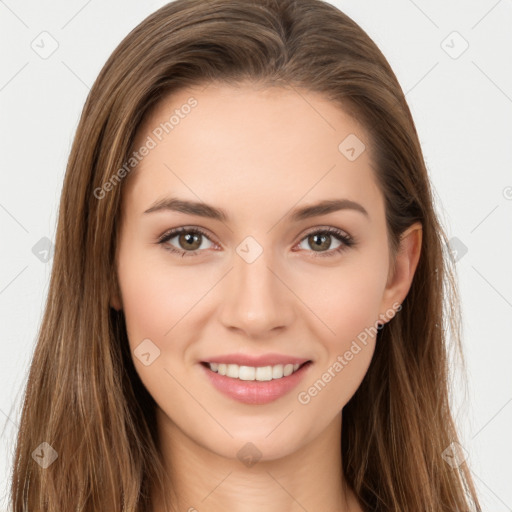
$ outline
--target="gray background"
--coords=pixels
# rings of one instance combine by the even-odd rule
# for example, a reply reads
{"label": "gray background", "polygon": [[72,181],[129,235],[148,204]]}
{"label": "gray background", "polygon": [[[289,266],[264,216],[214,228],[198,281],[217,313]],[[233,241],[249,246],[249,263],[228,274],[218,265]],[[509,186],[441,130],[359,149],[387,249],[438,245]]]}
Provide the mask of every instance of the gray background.
{"label": "gray background", "polygon": [[[470,375],[467,395],[454,372],[453,404],[463,443],[485,509],[497,512],[512,511],[512,444],[510,435],[512,424],[512,276],[510,269],[512,250],[512,0],[453,1],[397,0],[388,3],[375,0],[331,1],[361,25],[377,43],[396,72],[412,110],[436,194],[438,211],[459,257],[457,264],[464,315],[464,346]],[[0,510],[6,508],[7,486],[24,385],[46,297],[52,261],[50,241],[54,240],[58,203],[68,154],[85,98],[102,65],[123,37],[146,16],[163,5],[166,1],[76,0],[47,2],[0,0],[0,46],[2,50],[0,72],[0,139],[1,143],[0,200],[1,249],[0,254],[0,429]],[[59,45],[50,56],[44,53]]]}

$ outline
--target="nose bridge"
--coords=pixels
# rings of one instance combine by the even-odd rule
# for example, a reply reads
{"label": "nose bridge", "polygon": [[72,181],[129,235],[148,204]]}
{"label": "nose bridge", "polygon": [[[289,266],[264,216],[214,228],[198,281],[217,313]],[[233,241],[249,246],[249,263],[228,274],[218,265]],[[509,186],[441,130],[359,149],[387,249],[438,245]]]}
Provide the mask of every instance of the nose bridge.
{"label": "nose bridge", "polygon": [[254,335],[288,324],[291,320],[292,314],[292,295],[279,277],[278,267],[270,247],[265,248],[253,237],[246,237],[236,249],[233,260],[233,269],[229,274],[226,298],[223,302],[221,320],[226,327],[236,327]]}

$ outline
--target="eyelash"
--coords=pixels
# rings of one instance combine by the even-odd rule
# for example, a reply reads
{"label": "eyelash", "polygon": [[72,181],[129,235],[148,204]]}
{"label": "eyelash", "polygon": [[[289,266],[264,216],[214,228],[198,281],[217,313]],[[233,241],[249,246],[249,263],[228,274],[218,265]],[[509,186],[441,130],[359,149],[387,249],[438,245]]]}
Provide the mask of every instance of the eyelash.
{"label": "eyelash", "polygon": [[[308,237],[314,234],[319,235],[328,235],[332,236],[342,243],[338,248],[318,253],[311,257],[332,257],[355,245],[355,241],[351,237],[344,234],[344,232],[336,228],[329,227],[309,232],[301,239],[299,243]],[[181,255],[182,257],[189,256],[197,256],[203,250],[188,251],[180,250],[166,243],[173,238],[182,233],[195,234],[201,234],[209,240],[211,241],[207,233],[198,227],[190,228],[182,227],[180,228],[173,229],[165,233],[158,239],[157,243],[163,245],[165,249],[173,253]],[[311,252],[315,251],[307,251]]]}

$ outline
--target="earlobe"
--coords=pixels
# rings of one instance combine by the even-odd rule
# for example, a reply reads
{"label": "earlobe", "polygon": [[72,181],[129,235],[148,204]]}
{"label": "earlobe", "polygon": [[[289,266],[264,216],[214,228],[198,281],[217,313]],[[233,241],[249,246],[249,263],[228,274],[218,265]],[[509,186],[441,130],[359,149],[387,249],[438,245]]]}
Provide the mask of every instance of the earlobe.
{"label": "earlobe", "polygon": [[119,298],[116,296],[112,296],[110,302],[110,306],[117,311],[119,311],[122,309]]}
{"label": "earlobe", "polygon": [[401,304],[407,295],[411,286],[414,275],[417,268],[421,252],[422,240],[422,227],[421,223],[417,222],[404,231],[400,240],[400,245],[396,255],[392,273],[390,273],[383,297],[383,301],[382,306],[385,311],[390,308],[393,304],[397,303]]}
{"label": "earlobe", "polygon": [[116,277],[111,285],[110,302],[110,307],[111,307],[117,311],[121,311],[122,309],[122,302],[120,298],[120,292],[118,284]]}

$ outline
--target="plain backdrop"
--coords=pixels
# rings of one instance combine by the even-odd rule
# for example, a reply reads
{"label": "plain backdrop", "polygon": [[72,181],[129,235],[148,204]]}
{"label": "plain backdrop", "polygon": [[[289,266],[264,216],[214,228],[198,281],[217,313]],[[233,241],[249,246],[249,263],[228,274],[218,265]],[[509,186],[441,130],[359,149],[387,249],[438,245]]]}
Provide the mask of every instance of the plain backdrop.
{"label": "plain backdrop", "polygon": [[[362,26],[381,49],[395,71],[410,104],[436,195],[438,212],[457,253],[457,265],[463,309],[464,348],[468,366],[468,394],[460,384],[454,384],[453,405],[462,440],[485,510],[499,512],[512,511],[512,370],[512,142],[512,0],[447,1],[405,0],[351,0],[332,2]],[[42,1],[0,0],[0,150],[0,215],[1,237],[0,266],[0,429],[0,510],[5,509],[15,436],[17,432],[23,390],[43,310],[52,263],[51,245],[55,236],[57,210],[67,158],[83,104],[91,86],[109,55],[132,28],[166,2],[125,0],[66,0]]]}

